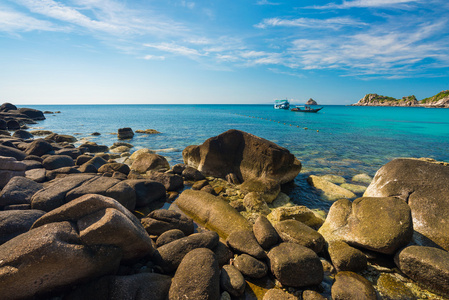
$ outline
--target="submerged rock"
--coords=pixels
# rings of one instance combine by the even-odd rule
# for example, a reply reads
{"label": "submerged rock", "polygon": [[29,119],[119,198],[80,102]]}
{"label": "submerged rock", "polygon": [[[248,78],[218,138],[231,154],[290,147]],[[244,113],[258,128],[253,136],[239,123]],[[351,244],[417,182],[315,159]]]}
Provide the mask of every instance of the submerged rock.
{"label": "submerged rock", "polygon": [[307,178],[307,182],[321,192],[321,197],[326,200],[333,201],[343,198],[351,199],[356,198],[356,195],[352,192],[335,184],[317,176],[311,175]]}

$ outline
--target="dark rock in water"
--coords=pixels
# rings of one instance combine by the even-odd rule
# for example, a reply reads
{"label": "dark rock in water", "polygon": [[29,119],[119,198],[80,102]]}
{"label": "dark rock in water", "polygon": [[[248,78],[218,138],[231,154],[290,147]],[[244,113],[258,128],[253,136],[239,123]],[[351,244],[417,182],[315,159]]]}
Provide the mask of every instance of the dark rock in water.
{"label": "dark rock in water", "polygon": [[163,233],[157,238],[156,242],[156,246],[159,247],[169,243],[175,240],[185,237],[185,233],[178,229],[171,229],[173,230],[169,230]]}
{"label": "dark rock in water", "polygon": [[57,143],[64,143],[62,142],[73,143],[77,141],[77,140],[74,136],[68,135],[61,135],[56,133],[52,133],[54,134],[51,134],[46,137],[45,136],[45,140],[52,140],[56,142]]}
{"label": "dark rock in water", "polygon": [[45,212],[38,210],[8,210],[4,211],[0,211],[0,245],[15,237],[30,230],[31,227],[35,221],[45,214]]}
{"label": "dark rock in water", "polygon": [[119,128],[118,131],[118,136],[117,134],[118,139],[132,139],[134,135],[134,133],[132,129],[128,127],[124,127],[126,128]]}
{"label": "dark rock in water", "polygon": [[121,163],[108,163],[103,165],[98,169],[99,174],[100,173],[111,173],[118,172],[128,175],[130,171],[130,169],[128,165]]}
{"label": "dark rock in water", "polygon": [[178,212],[170,210],[162,209],[158,209],[160,210],[155,210],[149,213],[147,217],[141,219],[141,222],[148,233],[149,234],[158,236],[169,230],[176,229],[183,231],[186,236],[191,235],[194,231],[194,227],[193,220],[185,216]]}
{"label": "dark rock in water", "polygon": [[298,244],[304,246],[313,250],[314,252],[318,253],[324,248],[325,241],[322,235],[308,226],[294,219],[286,220],[276,223],[274,226],[280,237],[284,242],[290,242]]}
{"label": "dark rock in water", "polygon": [[347,271],[343,271],[336,274],[334,283],[332,286],[332,299],[357,299],[376,300],[377,298],[375,289],[369,281],[360,275],[356,273]]}
{"label": "dark rock in water", "polygon": [[24,140],[29,139],[33,139],[34,137],[31,133],[25,130],[17,130],[13,133],[12,137],[22,139]]}
{"label": "dark rock in water", "polygon": [[30,118],[34,120],[44,120],[46,119],[42,111],[30,108],[20,108],[19,111],[20,113],[25,115]]}
{"label": "dark rock in water", "polygon": [[44,159],[43,163],[42,164],[46,170],[53,170],[65,167],[70,167],[75,165],[74,161],[70,156],[64,155],[53,155]]}
{"label": "dark rock in water", "polygon": [[113,245],[122,249],[123,259],[128,260],[138,259],[151,254],[154,250],[152,246],[152,242],[137,218],[128,210],[115,200],[111,198],[99,195],[89,194],[76,199],[44,215],[34,223],[33,228],[43,227],[47,224],[58,222],[70,221],[75,223],[79,232],[81,242],[86,245]]}
{"label": "dark rock in water", "polygon": [[26,154],[29,155],[42,156],[54,150],[51,144],[46,141],[42,139],[37,139],[30,143],[25,151]]}
{"label": "dark rock in water", "polygon": [[[136,196],[136,207],[143,207],[148,205],[153,202],[160,200],[165,200],[166,194],[166,190],[164,186],[160,183],[155,181],[142,179],[143,180],[126,180],[125,182],[134,189]],[[107,166],[106,164],[102,167]]]}
{"label": "dark rock in water", "polygon": [[342,199],[335,202],[331,207],[325,222],[319,230],[319,231],[328,242],[334,240],[342,240],[350,245],[367,249],[386,254],[394,254],[396,250],[408,244],[412,238],[413,230],[412,219],[409,206],[403,201],[395,197],[363,197],[355,200],[351,203],[348,199]]}
{"label": "dark rock in water", "polygon": [[231,295],[237,297],[243,295],[246,286],[246,282],[242,274],[237,268],[232,265],[224,265],[221,271],[220,278],[220,284],[223,290],[227,291]]}
{"label": "dark rock in water", "polygon": [[90,283],[80,287],[68,295],[64,297],[64,300],[107,300],[121,300],[125,299],[130,300],[166,300],[171,283],[171,277],[155,273],[142,273],[126,276],[105,276],[96,281]]}
{"label": "dark rock in water", "polygon": [[224,178],[231,173],[235,173],[241,182],[255,177],[270,178],[275,180],[282,184],[293,180],[297,175],[301,169],[301,163],[288,150],[277,145],[267,140],[255,136],[248,133],[236,130],[229,130],[217,136],[210,138],[199,146],[189,146],[184,149],[183,154],[184,163],[199,170],[204,175]]}
{"label": "dark rock in water", "polygon": [[332,263],[337,271],[348,271],[357,272],[366,269],[367,265],[367,257],[359,250],[350,246],[346,243],[342,241],[333,241],[329,243],[328,250]]}
{"label": "dark rock in water", "polygon": [[31,198],[35,193],[44,187],[40,184],[35,182],[27,178],[19,176],[16,176],[11,179],[5,187],[1,190],[0,195],[0,206],[3,206],[17,204],[31,204]]}
{"label": "dark rock in water", "polygon": [[242,274],[251,278],[261,278],[268,274],[267,273],[268,269],[266,264],[263,262],[251,256],[246,254],[243,254],[238,256],[238,257],[234,259],[234,265]]}
{"label": "dark rock in water", "polygon": [[8,132],[10,131],[5,130],[1,130],[0,128],[0,137],[8,137],[12,135]]}
{"label": "dark rock in water", "polygon": [[[145,176],[145,178],[156,181],[164,185],[167,191],[176,191],[183,188],[184,186],[182,177],[178,175],[158,172],[148,172]],[[133,172],[132,169],[131,172]]]}
{"label": "dark rock in water", "polygon": [[395,257],[395,263],[402,272],[414,280],[423,285],[427,288],[435,292],[444,296],[449,296],[449,253],[446,251],[438,248],[419,246],[409,246],[398,252]]}
{"label": "dark rock in water", "polygon": [[0,107],[0,112],[7,112],[11,110],[17,110],[17,107],[14,105],[10,103],[3,103]]}
{"label": "dark rock in water", "polygon": [[229,247],[234,250],[238,253],[245,253],[250,255],[256,258],[262,259],[266,258],[266,253],[258,243],[252,231],[245,230],[241,231],[235,231],[230,234],[227,238],[226,242]]}
{"label": "dark rock in water", "polygon": [[[409,204],[413,218],[413,229],[423,236],[423,240],[418,241],[424,245],[437,245],[449,251],[449,222],[446,221],[449,217],[449,184],[449,166],[441,165],[435,162],[412,159],[396,159],[388,163],[378,170],[372,182],[364,194],[364,196],[375,197],[384,197],[397,196]],[[427,239],[431,243],[426,243]]]}
{"label": "dark rock in water", "polygon": [[246,219],[236,210],[225,201],[217,197],[205,192],[190,190],[184,190],[174,203],[188,216],[193,218],[197,222],[209,229],[218,233],[221,237],[226,238],[234,231],[242,230],[246,230],[250,231],[252,228]]}
{"label": "dark rock in water", "polygon": [[68,222],[58,222],[49,224],[26,232],[12,239],[0,246],[0,251],[2,258],[0,265],[0,288],[3,300],[28,298],[68,286],[72,286],[81,281],[85,281],[114,271],[118,268],[121,257],[121,250],[114,246],[103,245],[87,246],[83,245],[74,226]]}
{"label": "dark rock in water", "polygon": [[97,143],[93,142],[86,142],[84,143],[78,147],[84,154],[84,152],[95,153],[105,152],[109,151],[109,148],[107,146],[103,145],[98,145]]}
{"label": "dark rock in water", "polygon": [[284,285],[296,287],[315,285],[319,284],[323,280],[324,274],[322,263],[316,253],[310,249],[295,243],[282,243],[277,246],[273,247],[268,254],[270,267],[271,271],[276,278]]}
{"label": "dark rock in water", "polygon": [[[183,238],[175,240],[156,249],[153,255],[153,260],[156,264],[160,266],[165,273],[170,273],[176,270],[183,259],[186,255],[194,249],[200,248],[204,248],[213,249],[217,245],[219,238],[215,232],[211,231],[205,232],[192,234]],[[217,267],[218,269],[218,262]]]}
{"label": "dark rock in water", "polygon": [[15,148],[2,145],[0,145],[0,156],[8,157],[12,157],[20,161],[21,160],[23,160],[26,156],[26,154],[22,151],[19,150]]}
{"label": "dark rock in water", "polygon": [[194,168],[188,166],[183,170],[182,175],[186,180],[197,181],[205,179],[204,175],[201,172]]}
{"label": "dark rock in water", "polygon": [[168,161],[162,156],[157,154],[151,153],[142,153],[142,154],[138,156],[131,166],[131,169],[136,171],[139,173],[143,174],[147,172],[148,171],[165,171],[169,169],[170,167]]}
{"label": "dark rock in water", "polygon": [[174,276],[169,292],[168,300],[187,299],[203,300],[214,299],[220,299],[220,272],[216,258],[213,252],[208,249],[201,248],[193,250],[185,256]]}
{"label": "dark rock in water", "polygon": [[253,232],[255,237],[257,241],[261,246],[262,248],[267,250],[278,243],[280,238],[277,232],[268,219],[264,216],[259,216],[256,220],[253,226]]}
{"label": "dark rock in water", "polygon": [[7,126],[8,130],[12,131],[13,130],[19,130],[20,128],[20,123],[15,120],[8,120],[7,122]]}
{"label": "dark rock in water", "polygon": [[102,134],[98,132],[94,132],[90,134],[93,136],[99,136]]}

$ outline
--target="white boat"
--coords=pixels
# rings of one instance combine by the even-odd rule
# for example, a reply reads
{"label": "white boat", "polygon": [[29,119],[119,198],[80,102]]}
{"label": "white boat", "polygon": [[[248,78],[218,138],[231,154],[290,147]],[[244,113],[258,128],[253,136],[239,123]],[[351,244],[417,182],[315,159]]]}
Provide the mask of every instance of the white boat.
{"label": "white boat", "polygon": [[288,100],[286,99],[284,100],[275,100],[274,107],[276,109],[289,109],[290,105]]}

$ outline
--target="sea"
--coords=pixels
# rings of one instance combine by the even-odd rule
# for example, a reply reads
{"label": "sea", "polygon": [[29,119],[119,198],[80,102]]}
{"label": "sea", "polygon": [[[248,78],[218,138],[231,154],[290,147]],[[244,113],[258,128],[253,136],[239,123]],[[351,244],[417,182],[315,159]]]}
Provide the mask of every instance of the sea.
{"label": "sea", "polygon": [[[27,107],[59,113],[46,114],[47,119],[31,126],[35,129],[46,129],[56,133],[74,135],[78,140],[77,145],[87,140],[109,146],[118,141],[115,134],[119,128],[130,127],[134,130],[154,129],[162,133],[150,135],[136,133],[133,139],[128,142],[134,145],[133,151],[143,148],[151,149],[166,157],[171,165],[183,162],[182,151],[186,146],[201,144],[207,139],[231,129],[238,129],[266,139],[286,148],[302,162],[302,170],[295,180],[285,191],[296,204],[305,205],[311,208],[328,211],[332,203],[321,199],[318,192],[307,184],[306,178],[310,175],[341,175],[350,184],[353,176],[362,173],[374,176],[377,170],[389,161],[401,157],[428,158],[449,162],[449,109],[410,107],[369,107],[334,105],[324,105],[322,110],[317,113],[292,112],[287,110],[275,110],[272,105],[33,105]],[[100,136],[92,136],[92,132],[100,132]]]}

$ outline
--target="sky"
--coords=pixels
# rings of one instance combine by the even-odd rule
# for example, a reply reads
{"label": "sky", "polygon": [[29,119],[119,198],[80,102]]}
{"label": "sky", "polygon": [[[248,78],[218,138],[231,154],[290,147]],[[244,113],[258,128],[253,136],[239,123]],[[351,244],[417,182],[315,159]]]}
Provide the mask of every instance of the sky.
{"label": "sky", "polygon": [[297,104],[304,103],[311,97],[320,104],[353,104],[369,92],[399,98],[414,94],[419,100],[449,89],[449,0],[303,0],[299,1],[277,0],[162,0],[0,0],[0,103],[9,102],[19,105],[36,104],[263,104],[286,98]]}

